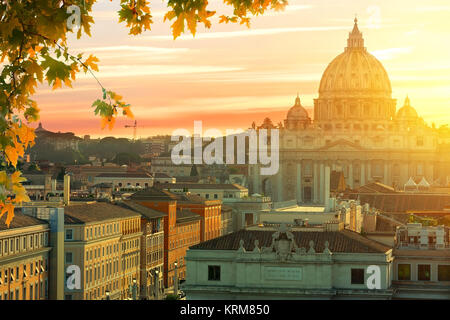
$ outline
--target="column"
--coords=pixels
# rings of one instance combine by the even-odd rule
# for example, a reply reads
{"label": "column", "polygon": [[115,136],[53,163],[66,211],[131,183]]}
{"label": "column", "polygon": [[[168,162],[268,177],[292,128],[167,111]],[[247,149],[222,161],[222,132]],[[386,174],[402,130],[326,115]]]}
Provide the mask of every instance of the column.
{"label": "column", "polygon": [[329,202],[330,202],[329,198],[330,194],[330,167],[327,165],[324,170],[324,204],[326,208],[326,211],[328,211],[330,207]]}
{"label": "column", "polygon": [[303,202],[302,195],[302,165],[301,163],[297,163],[297,185],[296,183],[297,189],[297,203],[301,203]]}
{"label": "column", "polygon": [[367,180],[368,184],[370,182],[372,177],[371,174],[371,168],[372,166],[370,161],[369,160],[367,164],[368,166],[368,173]]}
{"label": "column", "polygon": [[363,186],[365,185],[365,175],[366,171],[365,173],[366,168],[365,165],[365,161],[362,161],[361,164],[361,174],[360,185]]}
{"label": "column", "polygon": [[354,184],[353,181],[354,183],[353,170],[353,164],[354,163],[350,162],[349,167],[349,184],[350,188],[354,189],[353,188]]}
{"label": "column", "polygon": [[313,201],[314,203],[318,203],[319,199],[318,194],[319,196],[319,179],[318,166],[317,162],[314,162],[313,169],[314,167],[314,173],[313,171],[314,179],[314,183],[313,188],[314,186],[313,195]]}
{"label": "column", "polygon": [[320,164],[320,169],[319,182],[320,180],[319,189],[319,201],[322,205],[324,202],[324,192],[325,170],[324,171],[325,167],[323,162],[321,163]]}

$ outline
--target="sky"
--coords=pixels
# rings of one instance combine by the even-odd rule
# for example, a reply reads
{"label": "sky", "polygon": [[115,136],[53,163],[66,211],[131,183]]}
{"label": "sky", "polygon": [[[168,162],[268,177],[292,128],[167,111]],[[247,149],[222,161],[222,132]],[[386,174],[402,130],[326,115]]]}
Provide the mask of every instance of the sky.
{"label": "sky", "polygon": [[[246,129],[254,122],[260,125],[265,117],[270,117],[275,124],[284,120],[298,92],[304,107],[312,109],[313,99],[317,98],[320,79],[328,64],[343,51],[356,14],[368,51],[380,60],[389,74],[398,110],[408,94],[412,105],[426,122],[441,125],[450,123],[450,5],[449,0],[384,0],[380,1],[352,0],[291,0],[283,12],[271,11],[262,16],[252,17],[250,28],[237,24],[218,24],[218,16],[231,12],[220,0],[209,0],[210,10],[217,10],[210,29],[199,26],[195,37],[187,33],[173,41],[169,21],[163,22],[163,17],[167,9],[163,1],[150,2],[153,18],[152,30],[137,36],[129,35],[125,23],[118,23],[119,0],[98,0],[93,9],[94,24],[91,29],[92,37],[85,36],[77,40],[75,36],[68,37],[72,55],[83,51],[87,57],[92,52],[100,61],[96,76],[106,88],[120,94],[131,106],[137,122],[137,137],[171,133],[179,127],[193,132],[194,121],[203,120],[203,128],[217,128],[225,133],[226,129]],[[45,84],[40,86],[34,98],[41,109],[41,121],[44,128],[51,131],[72,132],[80,136],[88,134],[92,137],[114,136],[132,137],[133,129],[124,126],[133,124],[134,120],[119,117],[113,130],[101,129],[100,119],[94,115],[91,103],[102,96],[101,89],[91,75],[80,73],[72,88],[52,90]]]}

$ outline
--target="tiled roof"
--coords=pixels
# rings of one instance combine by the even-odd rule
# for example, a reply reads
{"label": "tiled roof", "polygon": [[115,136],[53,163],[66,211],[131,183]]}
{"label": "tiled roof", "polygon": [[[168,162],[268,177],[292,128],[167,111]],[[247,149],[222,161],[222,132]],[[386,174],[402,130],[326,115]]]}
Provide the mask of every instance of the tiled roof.
{"label": "tiled roof", "polygon": [[200,215],[197,214],[193,212],[188,209],[177,209],[176,218],[176,223],[184,223],[192,221],[196,221],[201,219]]}
{"label": "tiled roof", "polygon": [[[390,247],[364,237],[357,233],[349,230],[344,230],[337,232],[313,231],[292,231],[297,245],[304,248],[309,249],[309,242],[313,239],[316,252],[322,252],[325,248],[325,241],[329,241],[329,248],[331,252],[342,253],[384,253],[391,249]],[[236,232],[201,243],[191,247],[190,249],[219,250],[238,250],[240,239],[244,240],[244,248],[248,251],[254,250],[254,242],[257,238],[260,246],[269,247],[271,244],[273,231],[240,230]]]}
{"label": "tiled roof", "polygon": [[128,200],[124,200],[126,201],[118,202],[117,205],[118,205],[134,211],[139,213],[145,217],[152,219],[167,216],[167,214],[153,209],[142,205],[134,201]]}
{"label": "tiled roof", "polygon": [[237,184],[218,184],[196,183],[181,183],[177,182],[175,183],[163,183],[159,185],[162,188],[166,189],[170,188],[175,189],[183,189],[185,188],[189,190],[190,189],[214,189],[221,190],[219,189],[228,190],[240,190],[245,191],[248,189],[244,187]]}
{"label": "tiled roof", "polygon": [[380,211],[394,213],[405,213],[411,210],[435,210],[442,211],[446,206],[450,205],[450,195],[442,194],[426,194],[416,193],[412,194],[408,193],[398,193],[384,194],[380,193],[376,194],[365,194],[364,193],[357,195],[361,203],[369,203],[370,206],[379,209]]}
{"label": "tiled roof", "polygon": [[0,231],[12,229],[32,226],[37,225],[44,225],[48,224],[48,222],[26,215],[21,212],[17,210],[15,210],[13,219],[11,223],[10,224],[9,229],[5,223],[7,214],[2,215],[4,216],[0,219]]}
{"label": "tiled roof", "polygon": [[97,177],[117,178],[151,178],[153,177],[149,174],[145,172],[124,172],[122,173],[102,173],[96,176]]}
{"label": "tiled roof", "polygon": [[130,196],[130,199],[135,200],[164,201],[172,201],[177,200],[176,196],[169,192],[164,190],[161,190],[155,187],[151,187],[141,191],[139,191]]}
{"label": "tiled roof", "polygon": [[154,175],[153,176],[156,178],[173,178],[165,173],[157,172],[152,174]]}
{"label": "tiled roof", "polygon": [[65,224],[82,224],[92,222],[104,221],[106,220],[120,218],[128,218],[133,217],[140,216],[140,214],[136,212],[129,209],[124,208],[120,206],[102,202],[94,202],[96,203],[75,204],[64,207],[65,220]]}
{"label": "tiled roof", "polygon": [[221,200],[210,200],[198,195],[190,193],[177,194],[173,194],[176,195],[178,202],[183,203],[197,203],[209,205],[216,205],[221,204]]}

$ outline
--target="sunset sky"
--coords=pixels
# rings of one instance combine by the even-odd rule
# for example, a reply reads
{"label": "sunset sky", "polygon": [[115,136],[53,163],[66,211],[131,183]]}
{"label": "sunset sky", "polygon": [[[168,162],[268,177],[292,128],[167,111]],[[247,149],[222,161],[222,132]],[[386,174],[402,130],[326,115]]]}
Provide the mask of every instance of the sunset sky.
{"label": "sunset sky", "polygon": [[[118,24],[119,1],[99,0],[93,11],[95,24],[92,28],[92,37],[84,36],[79,40],[72,36],[70,43],[73,55],[79,52],[92,53],[100,59],[99,70],[96,75],[105,87],[122,95],[131,106],[138,124],[137,137],[170,133],[178,127],[193,131],[193,120],[203,120],[203,128],[233,129],[250,127],[253,120],[259,125],[267,115],[275,124],[284,119],[298,92],[305,107],[312,108],[322,73],[332,59],[343,51],[356,13],[368,50],[382,62],[392,80],[393,98],[398,100],[397,109],[401,107],[407,94],[419,114],[429,123],[434,122],[438,125],[450,123],[450,4],[448,0],[385,0],[381,1],[351,0],[291,0],[284,12],[269,12],[265,15],[252,18],[250,29],[242,25],[218,24],[218,16],[230,11],[218,0],[209,0],[211,10],[218,10],[210,30],[200,26],[195,37],[187,33],[174,41],[171,35],[170,22],[163,23],[163,16],[166,11],[163,1],[151,2],[154,23],[151,30],[139,36],[130,36],[124,23]],[[41,120],[45,129],[53,131],[71,131],[79,135],[89,134],[93,137],[104,136],[132,136],[132,129],[124,128],[124,124],[132,124],[133,120],[120,118],[113,130],[101,130],[100,121],[93,113],[92,102],[101,96],[101,89],[90,75],[80,74],[73,89],[65,87],[54,91],[45,85],[41,85],[35,97],[41,110]]]}

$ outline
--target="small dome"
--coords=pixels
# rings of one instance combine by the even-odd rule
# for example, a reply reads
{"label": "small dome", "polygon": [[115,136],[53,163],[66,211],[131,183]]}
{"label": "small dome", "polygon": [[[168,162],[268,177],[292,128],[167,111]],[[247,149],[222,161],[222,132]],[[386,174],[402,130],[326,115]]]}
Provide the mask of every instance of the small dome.
{"label": "small dome", "polygon": [[418,119],[418,115],[415,109],[410,105],[410,101],[409,97],[406,97],[405,102],[403,107],[398,110],[396,117],[399,120],[416,120]]}
{"label": "small dome", "polygon": [[297,95],[294,106],[290,108],[287,114],[287,120],[292,120],[296,121],[301,120],[309,120],[309,116],[307,111],[306,110],[301,104],[299,96]]}

